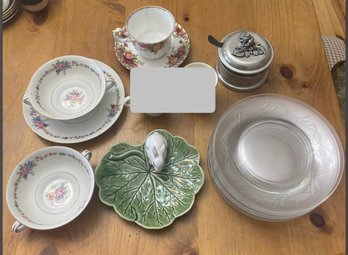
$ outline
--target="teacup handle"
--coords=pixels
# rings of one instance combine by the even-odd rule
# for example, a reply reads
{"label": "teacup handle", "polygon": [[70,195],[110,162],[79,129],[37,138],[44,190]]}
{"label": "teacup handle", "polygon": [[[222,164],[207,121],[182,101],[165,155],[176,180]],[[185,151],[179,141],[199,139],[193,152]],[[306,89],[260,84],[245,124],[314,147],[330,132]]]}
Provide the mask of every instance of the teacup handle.
{"label": "teacup handle", "polygon": [[129,33],[125,31],[121,28],[117,28],[112,31],[113,37],[117,42],[123,43],[127,42],[131,42],[135,41],[133,39],[129,37]]}
{"label": "teacup handle", "polygon": [[12,231],[15,231],[13,232],[18,233],[22,231],[27,228],[25,225],[17,221],[15,221],[12,226]]}
{"label": "teacup handle", "polygon": [[23,102],[28,105],[31,106],[30,99],[29,100],[29,96],[30,95],[26,94],[23,96]]}
{"label": "teacup handle", "polygon": [[92,152],[88,150],[85,150],[81,153],[89,162],[92,156]]}
{"label": "teacup handle", "polygon": [[106,73],[104,73],[104,75],[106,82],[106,90],[108,90],[112,88],[112,87],[116,85],[116,83],[114,79],[113,80],[112,76]]}
{"label": "teacup handle", "polygon": [[124,98],[123,105],[129,108],[130,106],[130,96],[128,96]]}

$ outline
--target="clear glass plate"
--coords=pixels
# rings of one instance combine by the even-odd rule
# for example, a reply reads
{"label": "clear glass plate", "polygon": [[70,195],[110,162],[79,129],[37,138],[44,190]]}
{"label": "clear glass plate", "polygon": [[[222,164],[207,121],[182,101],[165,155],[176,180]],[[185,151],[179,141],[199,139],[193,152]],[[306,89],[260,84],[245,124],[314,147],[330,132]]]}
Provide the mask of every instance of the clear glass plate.
{"label": "clear glass plate", "polygon": [[214,182],[227,200],[241,209],[254,215],[259,214],[264,219],[282,219],[293,218],[306,213],[326,200],[335,190],[341,178],[344,167],[343,148],[337,134],[328,121],[316,110],[300,101],[285,96],[268,94],[249,97],[240,101],[230,107],[221,117],[211,138],[208,153],[209,169]]}

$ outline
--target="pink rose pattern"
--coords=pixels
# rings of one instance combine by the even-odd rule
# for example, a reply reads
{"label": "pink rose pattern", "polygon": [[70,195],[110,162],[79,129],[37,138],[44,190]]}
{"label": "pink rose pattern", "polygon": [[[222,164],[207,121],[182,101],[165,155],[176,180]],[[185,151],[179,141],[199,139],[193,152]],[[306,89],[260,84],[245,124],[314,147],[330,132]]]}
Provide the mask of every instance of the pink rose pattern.
{"label": "pink rose pattern", "polygon": [[174,33],[173,36],[180,39],[179,42],[180,46],[178,47],[176,51],[172,52],[168,57],[167,55],[167,63],[166,63],[168,67],[178,66],[186,57],[190,46],[188,36],[184,29],[178,24],[177,23],[174,29]]}
{"label": "pink rose pattern", "polygon": [[[186,57],[188,53],[190,45],[188,36],[185,30],[178,24],[176,24],[174,30],[173,37],[179,39],[180,46],[176,49],[171,51],[167,58],[167,62],[165,63],[165,67],[171,67],[180,65]],[[135,67],[143,66],[144,64],[139,58],[138,54],[135,53],[130,50],[127,43],[120,43],[116,45],[115,51],[118,59],[127,69],[131,69]],[[156,45],[153,47],[147,47],[154,52],[158,52],[164,45]],[[126,28],[124,28],[118,33],[127,36]]]}
{"label": "pink rose pattern", "polygon": [[147,44],[139,43],[139,46],[151,52],[152,53],[157,54],[159,50],[161,50],[164,46],[164,42],[160,43],[154,44]]}
{"label": "pink rose pattern", "polygon": [[123,65],[130,69],[136,67],[143,65],[144,63],[140,61],[138,55],[134,53],[127,49],[128,45],[127,43],[123,43],[125,44],[120,44],[120,45],[116,50],[116,55]]}
{"label": "pink rose pattern", "polygon": [[170,67],[177,66],[177,64],[182,62],[186,55],[186,47],[183,43],[183,41],[179,40],[181,41],[179,41],[181,45],[179,47],[176,52],[173,53],[168,56],[167,57],[168,60],[166,64]]}

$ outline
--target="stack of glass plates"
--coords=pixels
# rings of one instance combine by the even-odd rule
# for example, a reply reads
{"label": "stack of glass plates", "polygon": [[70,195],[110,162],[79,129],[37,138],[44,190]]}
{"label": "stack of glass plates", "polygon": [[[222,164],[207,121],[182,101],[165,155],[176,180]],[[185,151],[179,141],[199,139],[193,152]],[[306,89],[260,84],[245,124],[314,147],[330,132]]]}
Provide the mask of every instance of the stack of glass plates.
{"label": "stack of glass plates", "polygon": [[2,19],[3,23],[5,23],[14,17],[17,13],[20,8],[20,4],[19,0],[8,0],[10,1],[3,0],[3,12]]}
{"label": "stack of glass plates", "polygon": [[230,107],[221,117],[214,131],[210,141],[208,152],[208,161],[210,174],[214,183],[223,196],[229,203],[242,212],[257,219],[268,221],[284,221],[304,215],[325,201],[334,192],[340,181],[344,168],[344,154],[342,145],[337,134],[328,121],[316,110],[300,101],[284,96],[268,94],[249,97],[240,101]]}

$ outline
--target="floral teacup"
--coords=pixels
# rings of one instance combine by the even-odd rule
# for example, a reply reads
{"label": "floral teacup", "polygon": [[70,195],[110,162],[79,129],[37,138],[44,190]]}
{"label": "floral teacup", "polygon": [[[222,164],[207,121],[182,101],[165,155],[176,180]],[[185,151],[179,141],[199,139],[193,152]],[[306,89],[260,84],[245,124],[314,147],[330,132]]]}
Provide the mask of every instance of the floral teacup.
{"label": "floral teacup", "polygon": [[174,30],[175,24],[174,16],[167,10],[158,6],[145,6],[136,10],[128,16],[126,24],[126,29],[116,28],[113,32],[114,39],[119,42],[130,42],[134,43],[136,49],[142,57],[152,60],[162,58],[171,46],[171,36]]}
{"label": "floral teacup", "polygon": [[72,120],[83,116],[91,112],[101,101],[106,91],[115,85],[113,79],[107,76],[99,66],[92,60],[84,57],[70,55],[72,56],[62,56],[51,60],[42,65],[34,74],[31,79],[29,85],[29,94],[24,95],[23,99],[25,103],[33,106],[37,112],[46,117],[51,119],[62,120]]}
{"label": "floral teacup", "polygon": [[89,202],[92,196],[94,188],[94,174],[93,169],[89,161],[91,157],[92,153],[88,151],[80,153],[70,148],[61,146],[53,146],[44,148],[34,152],[22,160],[16,167],[10,177],[7,185],[6,198],[9,209],[16,220],[12,227],[12,231],[19,232],[27,228],[42,230],[54,229],[66,224],[81,214]]}

